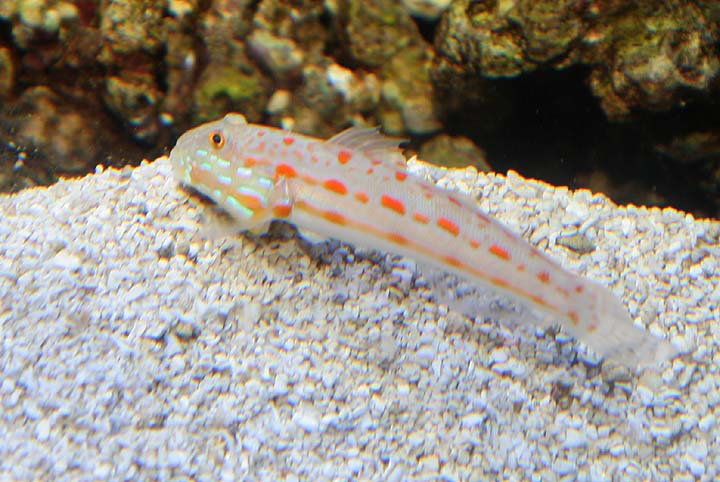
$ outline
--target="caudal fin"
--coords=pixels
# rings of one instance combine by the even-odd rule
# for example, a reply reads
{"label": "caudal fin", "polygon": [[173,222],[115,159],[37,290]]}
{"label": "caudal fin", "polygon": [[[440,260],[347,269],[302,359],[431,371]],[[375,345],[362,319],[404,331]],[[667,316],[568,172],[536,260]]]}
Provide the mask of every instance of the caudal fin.
{"label": "caudal fin", "polygon": [[664,339],[659,338],[634,324],[625,307],[609,290],[602,286],[595,285],[595,305],[590,308],[594,311],[590,315],[593,329],[590,329],[588,324],[581,322],[581,326],[573,330],[578,339],[603,358],[611,359],[631,368],[652,365],[657,365],[676,356],[678,351],[671,343]]}

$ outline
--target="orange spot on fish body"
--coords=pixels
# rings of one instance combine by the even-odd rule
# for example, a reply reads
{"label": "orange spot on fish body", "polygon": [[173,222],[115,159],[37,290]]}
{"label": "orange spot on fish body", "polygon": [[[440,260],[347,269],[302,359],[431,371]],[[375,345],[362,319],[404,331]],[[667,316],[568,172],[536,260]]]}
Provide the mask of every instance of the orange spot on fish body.
{"label": "orange spot on fish body", "polygon": [[517,271],[521,272],[525,271],[526,268],[524,264],[520,264],[518,265],[517,266]]}
{"label": "orange spot on fish body", "polygon": [[369,200],[369,199],[368,195],[364,192],[360,191],[362,192],[359,192],[355,193],[354,198],[363,203],[367,203]]}
{"label": "orange spot on fish body", "polygon": [[493,254],[502,259],[508,261],[510,260],[510,255],[508,251],[504,248],[496,244],[492,244],[489,248],[489,251]]}
{"label": "orange spot on fish body", "polygon": [[338,194],[343,195],[347,194],[348,190],[345,184],[340,181],[336,179],[328,179],[323,182],[323,186],[328,190],[334,192]]}
{"label": "orange spot on fish body", "polygon": [[480,247],[480,243],[478,240],[472,239],[469,242],[470,246],[475,249],[479,248]]}
{"label": "orange spot on fish body", "polygon": [[294,149],[293,154],[296,160],[300,162],[304,161],[306,158],[306,154],[303,150],[299,149]]}
{"label": "orange spot on fish body", "polygon": [[294,143],[295,139],[294,138],[290,136],[287,136],[283,138],[283,143],[288,146]]}
{"label": "orange spot on fish body", "polygon": [[342,214],[335,211],[322,211],[322,216],[327,220],[331,222],[336,224],[343,225],[347,224],[347,218]]}
{"label": "orange spot on fish body", "polygon": [[382,164],[382,161],[379,159],[371,159],[371,164],[376,166]]}
{"label": "orange spot on fish body", "polygon": [[309,184],[314,185],[318,184],[319,181],[315,178],[312,176],[305,174],[304,174],[300,176],[302,180]]}
{"label": "orange spot on fish body", "polygon": [[397,244],[406,245],[410,242],[409,241],[404,235],[397,233],[393,233],[391,232],[386,235],[389,240]]}
{"label": "orange spot on fish body", "polygon": [[317,155],[313,155],[311,156],[311,160],[314,164],[315,163],[319,162],[319,159]]}
{"label": "orange spot on fish body", "polygon": [[542,306],[547,306],[547,301],[546,303],[545,299],[538,295],[530,295],[530,299],[531,299],[536,303]]}
{"label": "orange spot on fish body", "polygon": [[579,318],[578,314],[574,311],[570,311],[566,313],[568,317],[573,324],[576,325],[579,323]]}
{"label": "orange spot on fish body", "polygon": [[407,178],[408,174],[406,172],[400,171],[396,171],[395,174],[395,178],[399,181],[403,181]]}
{"label": "orange spot on fish body", "polygon": [[369,174],[373,174],[374,170],[372,167],[367,169],[366,174],[371,175]]}
{"label": "orange spot on fish body", "polygon": [[212,189],[222,189],[218,184],[216,176],[212,175],[209,169],[205,169],[199,165],[193,164],[191,168],[190,174],[191,180],[193,184],[203,184],[207,186]]}
{"label": "orange spot on fish body", "polygon": [[545,283],[549,283],[550,279],[550,276],[548,272],[544,271],[537,273],[537,275],[538,279],[542,282]]}
{"label": "orange spot on fish body", "polygon": [[236,194],[232,196],[244,206],[249,209],[255,211],[259,209],[264,208],[264,203],[260,197],[249,194]]}
{"label": "orange spot on fish body", "polygon": [[490,280],[492,284],[505,288],[507,288],[509,285],[507,281],[501,278],[493,277],[491,277]]}
{"label": "orange spot on fish body", "polygon": [[386,195],[382,195],[381,200],[381,204],[385,207],[394,211],[401,215],[405,215],[405,207],[403,203],[399,199]]}
{"label": "orange spot on fish body", "polygon": [[452,196],[448,196],[448,200],[452,203],[460,207],[462,207],[462,205],[460,201],[456,198]]}
{"label": "orange spot on fish body", "polygon": [[297,172],[294,167],[290,165],[285,163],[281,163],[276,166],[276,170],[275,172],[277,176],[292,177],[297,177]]}
{"label": "orange spot on fish body", "polygon": [[350,161],[352,155],[350,151],[343,149],[338,152],[337,157],[339,163],[341,164],[345,164]]}
{"label": "orange spot on fish body", "polygon": [[458,225],[451,220],[445,217],[439,217],[437,220],[437,225],[441,228],[445,230],[454,236],[459,236],[459,229]]}
{"label": "orange spot on fish body", "polygon": [[278,204],[273,207],[273,212],[274,216],[282,218],[287,218],[291,214],[292,208],[292,204]]}
{"label": "orange spot on fish body", "polygon": [[263,130],[258,130],[257,132],[257,136],[259,137],[263,137],[265,135],[265,131]]}
{"label": "orange spot on fish body", "polygon": [[429,217],[421,213],[417,212],[415,212],[412,216],[414,220],[423,224],[428,224],[430,220],[429,221]]}
{"label": "orange spot on fish body", "polygon": [[433,196],[432,192],[428,191],[427,190],[424,194],[424,197],[427,199],[431,199]]}
{"label": "orange spot on fish body", "polygon": [[462,261],[459,259],[455,257],[451,256],[445,256],[443,259],[445,262],[455,267],[462,267],[463,265]]}
{"label": "orange spot on fish body", "polygon": [[584,290],[584,286],[582,285],[576,285],[575,289],[576,293],[581,294]]}
{"label": "orange spot on fish body", "polygon": [[244,159],[244,163],[246,167],[252,167],[258,164],[258,159],[252,156],[246,156]]}

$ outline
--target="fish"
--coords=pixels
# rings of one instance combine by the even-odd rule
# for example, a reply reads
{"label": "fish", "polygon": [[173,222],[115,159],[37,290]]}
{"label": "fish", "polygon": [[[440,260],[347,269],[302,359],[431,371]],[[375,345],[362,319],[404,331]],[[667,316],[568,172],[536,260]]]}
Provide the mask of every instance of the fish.
{"label": "fish", "polygon": [[641,364],[656,364],[674,356],[677,352],[670,343],[636,326],[621,301],[605,286],[565,270],[560,264],[481,210],[473,199],[461,193],[443,189],[409,172],[397,138],[382,135],[377,128],[351,127],[326,140],[272,127],[249,123],[241,113],[229,113],[222,118],[190,129],[179,137],[169,156],[173,174],[181,184],[199,192],[228,214],[236,231],[266,232],[272,220],[282,220],[294,224],[302,235],[314,240],[317,236],[334,238],[352,244],[412,258],[419,262],[459,277],[482,289],[505,295],[552,320],[602,358],[611,358],[633,368]]}

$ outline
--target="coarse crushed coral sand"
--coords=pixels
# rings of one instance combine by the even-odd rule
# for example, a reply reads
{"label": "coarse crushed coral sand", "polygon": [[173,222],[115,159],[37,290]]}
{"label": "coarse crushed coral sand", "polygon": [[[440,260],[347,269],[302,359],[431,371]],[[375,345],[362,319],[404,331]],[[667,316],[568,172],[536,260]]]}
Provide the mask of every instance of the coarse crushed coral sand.
{"label": "coarse crushed coral sand", "polygon": [[[554,187],[519,177],[477,174],[474,170],[445,171],[414,161],[410,169],[445,186],[474,193],[486,210],[573,270],[609,285],[623,299],[637,322],[659,336],[668,336],[683,354],[668,364],[636,374],[614,364],[596,364],[580,344],[560,333],[470,319],[436,304],[414,272],[413,262],[331,242],[318,248],[299,240],[286,225],[265,237],[234,236],[212,240],[200,237],[202,208],[172,181],[166,158],[131,170],[98,170],[95,175],[0,198],[0,480],[134,479],[267,480],[713,480],[720,474],[718,344],[720,226],[671,209],[619,208],[600,195]],[[596,247],[583,256],[563,246],[561,237],[577,233]]]}

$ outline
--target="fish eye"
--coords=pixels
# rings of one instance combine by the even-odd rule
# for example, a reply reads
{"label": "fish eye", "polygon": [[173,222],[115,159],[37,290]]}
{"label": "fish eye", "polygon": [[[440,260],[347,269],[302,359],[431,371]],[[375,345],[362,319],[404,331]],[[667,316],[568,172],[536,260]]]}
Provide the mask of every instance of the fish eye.
{"label": "fish eye", "polygon": [[222,148],[225,144],[225,138],[221,132],[217,131],[213,131],[207,136],[211,144],[214,147],[218,149]]}

